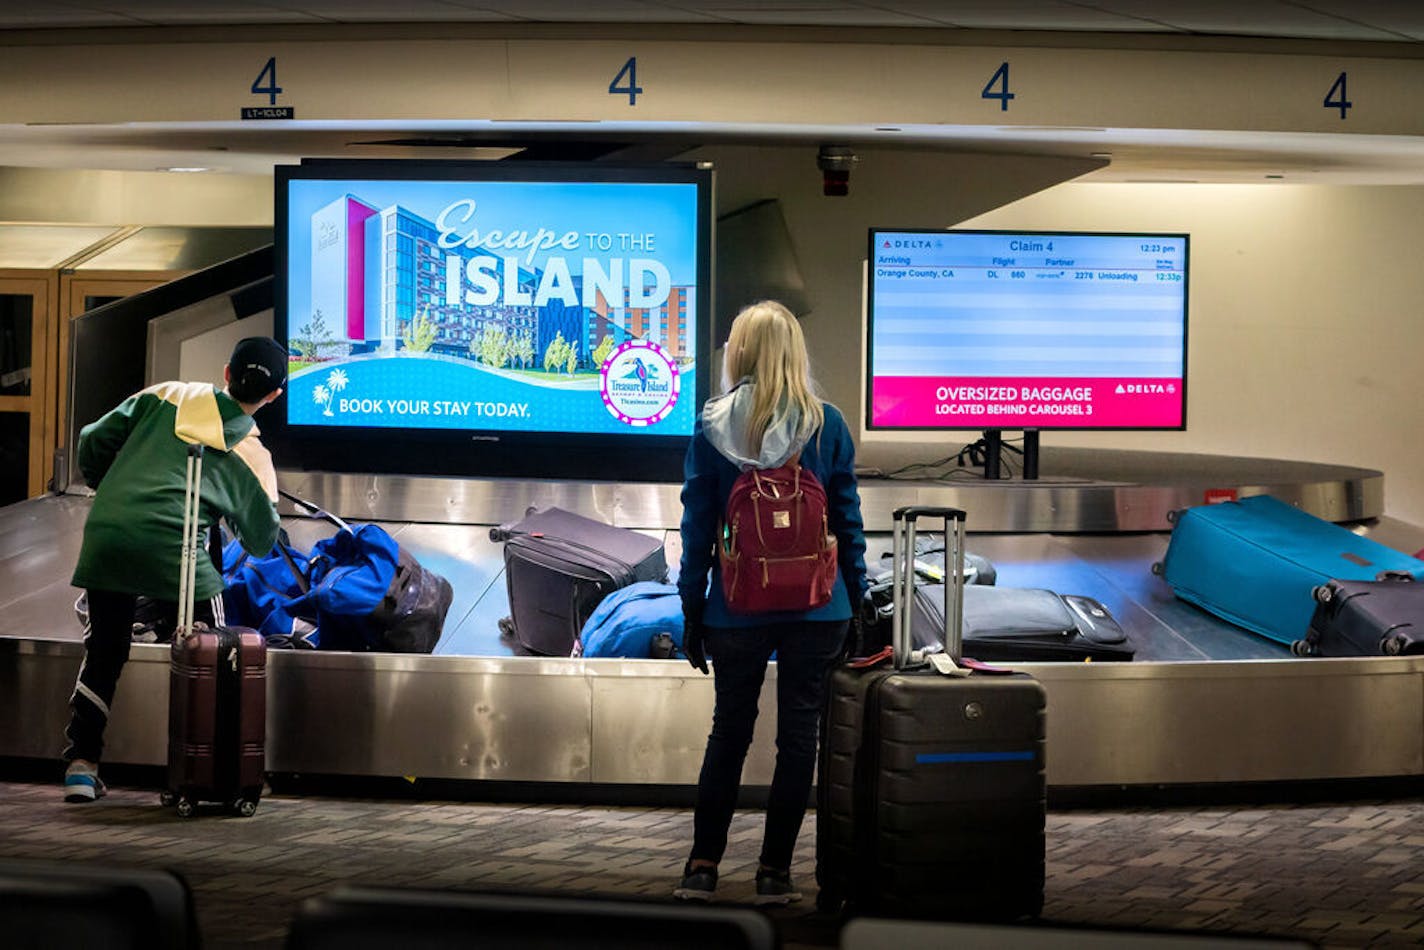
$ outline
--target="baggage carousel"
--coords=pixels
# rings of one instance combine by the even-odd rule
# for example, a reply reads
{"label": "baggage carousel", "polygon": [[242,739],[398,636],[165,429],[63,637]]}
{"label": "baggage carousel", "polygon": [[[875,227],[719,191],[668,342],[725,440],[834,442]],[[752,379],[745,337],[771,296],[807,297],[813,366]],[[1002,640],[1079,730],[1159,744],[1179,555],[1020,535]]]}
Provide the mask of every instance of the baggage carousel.
{"label": "baggage carousel", "polygon": [[[1000,586],[1040,587],[1097,598],[1121,621],[1138,652],[1132,663],[1023,663],[1048,690],[1048,782],[1057,789],[1424,776],[1424,658],[1304,659],[1177,600],[1150,568],[1167,550],[1169,511],[1212,500],[1267,492],[1410,554],[1424,546],[1424,530],[1383,516],[1384,475],[1367,469],[1274,460],[1045,448],[1039,479],[986,481],[953,464],[915,465],[887,451],[860,483],[872,563],[887,548],[891,510],[905,504],[951,505],[969,512],[969,548],[995,562]],[[442,479],[282,472],[282,486],[351,520],[379,521],[427,566],[451,579],[456,595],[440,645],[431,656],[274,651],[270,652],[267,765],[273,773],[558,784],[576,797],[580,788],[694,785],[710,720],[712,682],[680,661],[570,659],[526,656],[497,629],[507,607],[500,545],[489,540],[488,526],[518,518],[529,506],[556,505],[665,539],[671,566],[678,562],[678,485]],[[79,547],[89,496],[75,491],[0,508],[0,757],[56,758],[82,650],[69,578]],[[106,762],[161,765],[166,758],[167,646],[136,644],[114,702]],[[774,757],[774,717],[763,714],[743,778],[749,787],[769,784]],[[288,508],[283,522],[300,547],[332,530]],[[763,692],[762,710],[774,709],[775,667]]]}

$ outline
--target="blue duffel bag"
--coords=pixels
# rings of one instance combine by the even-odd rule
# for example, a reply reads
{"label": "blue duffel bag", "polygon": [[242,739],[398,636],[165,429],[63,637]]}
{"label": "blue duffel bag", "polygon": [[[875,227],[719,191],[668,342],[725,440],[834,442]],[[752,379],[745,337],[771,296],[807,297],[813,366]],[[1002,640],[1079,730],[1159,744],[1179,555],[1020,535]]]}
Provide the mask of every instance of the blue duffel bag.
{"label": "blue duffel bag", "polygon": [[309,617],[296,615],[298,601],[303,597],[304,569],[310,556],[281,539],[265,557],[254,557],[248,554],[236,539],[224,546],[222,568],[225,587],[222,595],[226,624],[249,627],[262,634],[269,647],[316,648],[319,644],[313,605]]}
{"label": "blue duffel bag", "polygon": [[680,598],[674,585],[650,581],[632,583],[607,595],[596,607],[585,623],[575,644],[573,655],[591,658],[667,658],[682,657],[683,623]]}
{"label": "blue duffel bag", "polygon": [[453,594],[449,581],[422,566],[381,527],[373,524],[350,526],[343,523],[335,535],[317,542],[308,555],[280,543],[268,557],[244,559],[242,550],[229,543],[224,555],[226,590],[224,596],[228,622],[256,628],[273,646],[288,645],[330,650],[432,653],[441,635]]}

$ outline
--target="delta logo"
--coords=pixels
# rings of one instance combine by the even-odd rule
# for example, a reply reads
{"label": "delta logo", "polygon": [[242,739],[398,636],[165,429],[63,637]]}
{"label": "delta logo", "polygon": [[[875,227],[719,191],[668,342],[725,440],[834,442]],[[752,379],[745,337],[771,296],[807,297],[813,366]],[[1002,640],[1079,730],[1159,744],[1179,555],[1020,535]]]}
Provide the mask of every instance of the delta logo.
{"label": "delta logo", "polygon": [[933,241],[929,239],[885,239],[881,249],[924,249],[942,247],[942,241]]}
{"label": "delta logo", "polygon": [[1174,383],[1143,383],[1123,384],[1116,385],[1115,394],[1173,394],[1177,391]]}

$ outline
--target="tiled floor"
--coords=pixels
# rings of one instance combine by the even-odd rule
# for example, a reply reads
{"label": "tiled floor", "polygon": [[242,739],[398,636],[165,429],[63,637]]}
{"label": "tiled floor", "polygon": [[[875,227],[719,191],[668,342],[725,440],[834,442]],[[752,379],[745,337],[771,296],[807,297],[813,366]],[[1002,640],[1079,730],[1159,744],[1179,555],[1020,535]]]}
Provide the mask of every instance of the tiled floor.
{"label": "tiled floor", "polygon": [[[548,892],[666,899],[690,841],[691,813],[681,809],[455,803],[269,796],[251,820],[215,815],[185,820],[158,806],[154,790],[119,787],[93,805],[64,805],[54,784],[0,781],[0,855],[176,869],[191,882],[207,947],[278,947],[298,902],[343,884]],[[1328,947],[1403,947],[1424,945],[1424,799],[1329,804],[1054,811],[1049,815],[1045,923],[1292,937]],[[761,814],[750,810],[735,818],[719,899],[748,901],[761,824]],[[773,914],[789,947],[835,946],[836,925],[815,915],[809,902]],[[813,881],[814,814],[804,827],[794,873],[808,886]]]}

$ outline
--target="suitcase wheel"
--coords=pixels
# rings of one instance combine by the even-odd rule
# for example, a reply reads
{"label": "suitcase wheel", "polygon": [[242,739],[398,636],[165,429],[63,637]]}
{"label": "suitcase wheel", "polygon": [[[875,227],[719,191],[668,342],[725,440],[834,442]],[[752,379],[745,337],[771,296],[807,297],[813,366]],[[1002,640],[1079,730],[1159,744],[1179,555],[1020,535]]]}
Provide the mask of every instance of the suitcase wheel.
{"label": "suitcase wheel", "polygon": [[1179,510],[1169,510],[1166,515],[1166,519],[1169,525],[1175,525],[1179,518],[1180,514]]}
{"label": "suitcase wheel", "polygon": [[186,797],[180,797],[177,801],[176,808],[178,816],[182,818],[187,818],[192,817],[195,813],[195,803]]}
{"label": "suitcase wheel", "polygon": [[1315,646],[1307,639],[1292,641],[1290,648],[1293,655],[1299,657],[1308,657],[1316,654]]}
{"label": "suitcase wheel", "polygon": [[233,803],[233,811],[241,817],[252,817],[256,812],[258,805],[258,801],[254,799],[240,798]]}
{"label": "suitcase wheel", "polygon": [[162,807],[171,807],[177,802],[177,797],[172,791],[161,791],[159,800]]}
{"label": "suitcase wheel", "polygon": [[1151,573],[1155,576],[1163,576],[1164,572],[1164,567],[1163,562],[1157,561],[1152,563],[1151,568]]}
{"label": "suitcase wheel", "polygon": [[1329,585],[1318,585],[1312,589],[1312,595],[1316,602],[1323,604],[1329,604],[1333,598],[1333,592]]}

